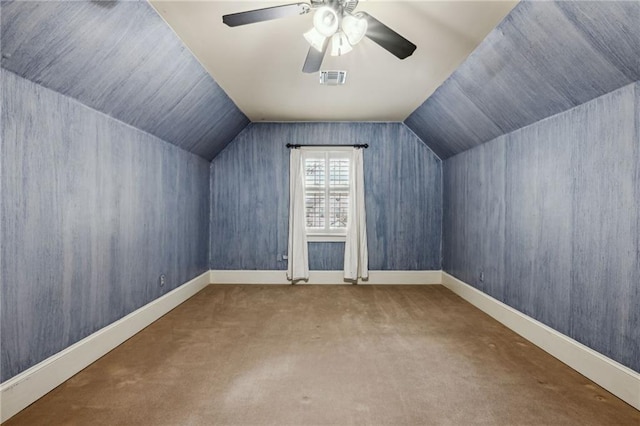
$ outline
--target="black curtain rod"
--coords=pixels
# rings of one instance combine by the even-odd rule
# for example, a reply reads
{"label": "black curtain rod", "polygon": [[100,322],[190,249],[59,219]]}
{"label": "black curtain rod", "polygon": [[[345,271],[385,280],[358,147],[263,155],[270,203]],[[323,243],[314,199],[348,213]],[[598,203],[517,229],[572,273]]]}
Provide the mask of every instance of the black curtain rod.
{"label": "black curtain rod", "polygon": [[363,148],[367,148],[370,146],[367,144],[356,144],[352,145],[334,144],[309,144],[305,145],[297,144],[293,144],[287,143],[286,146],[288,148],[293,148],[295,149],[303,147],[346,147]]}

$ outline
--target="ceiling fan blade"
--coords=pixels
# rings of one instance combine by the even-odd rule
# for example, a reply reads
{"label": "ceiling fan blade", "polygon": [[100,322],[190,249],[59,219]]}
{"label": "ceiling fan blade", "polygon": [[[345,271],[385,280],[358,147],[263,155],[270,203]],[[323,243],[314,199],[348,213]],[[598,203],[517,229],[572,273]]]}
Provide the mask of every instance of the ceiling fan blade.
{"label": "ceiling fan blade", "polygon": [[366,36],[385,49],[400,59],[404,59],[413,54],[417,46],[367,13],[365,12],[359,12],[366,18],[368,25]]}
{"label": "ceiling fan blade", "polygon": [[316,49],[314,47],[310,47],[302,70],[305,73],[314,73],[319,71],[328,46],[328,40],[325,41],[322,52],[320,52]]}
{"label": "ceiling fan blade", "polygon": [[231,27],[243,25],[270,20],[297,15],[302,15],[308,13],[312,7],[307,3],[295,3],[293,4],[283,5],[225,15],[223,17],[223,23]]}

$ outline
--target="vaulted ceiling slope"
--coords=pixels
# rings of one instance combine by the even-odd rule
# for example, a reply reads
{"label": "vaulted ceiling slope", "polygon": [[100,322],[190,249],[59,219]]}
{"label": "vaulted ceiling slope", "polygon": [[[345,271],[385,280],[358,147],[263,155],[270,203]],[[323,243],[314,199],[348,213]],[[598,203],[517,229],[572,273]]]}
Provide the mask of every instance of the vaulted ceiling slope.
{"label": "vaulted ceiling slope", "polygon": [[2,1],[1,8],[2,67],[32,81],[78,100],[86,105],[210,160],[227,145],[250,121],[246,117],[193,56],[171,29],[146,1],[103,2],[93,1],[74,2],[70,1]]}
{"label": "vaulted ceiling slope", "polygon": [[417,109],[404,122],[443,159],[545,118],[576,106],[640,79],[640,1],[582,1],[530,2],[519,3],[506,18],[488,36],[456,71]]}

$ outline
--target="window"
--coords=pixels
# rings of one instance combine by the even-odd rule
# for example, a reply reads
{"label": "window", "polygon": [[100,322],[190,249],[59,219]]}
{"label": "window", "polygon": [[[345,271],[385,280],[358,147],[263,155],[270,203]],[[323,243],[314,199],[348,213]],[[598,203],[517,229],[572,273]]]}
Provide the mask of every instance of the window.
{"label": "window", "polygon": [[305,149],[303,157],[305,177],[305,212],[307,236],[309,241],[344,241],[346,233],[347,221],[349,213],[349,196],[351,184],[350,180],[351,152],[347,150],[334,149],[330,150]]}

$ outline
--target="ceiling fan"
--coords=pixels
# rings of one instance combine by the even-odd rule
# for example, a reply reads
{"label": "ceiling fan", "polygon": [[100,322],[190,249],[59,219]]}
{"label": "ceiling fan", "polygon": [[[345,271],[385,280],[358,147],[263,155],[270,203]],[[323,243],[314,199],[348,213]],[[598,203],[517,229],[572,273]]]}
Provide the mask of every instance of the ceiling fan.
{"label": "ceiling fan", "polygon": [[226,25],[233,27],[292,16],[306,14],[316,8],[313,19],[313,28],[303,34],[310,46],[302,71],[306,73],[313,73],[319,71],[330,41],[332,46],[330,52],[332,56],[339,56],[347,53],[365,37],[370,39],[400,59],[405,59],[415,51],[417,46],[367,13],[354,11],[358,4],[358,0],[311,0],[311,3],[297,3],[271,7],[224,15],[222,19]]}

